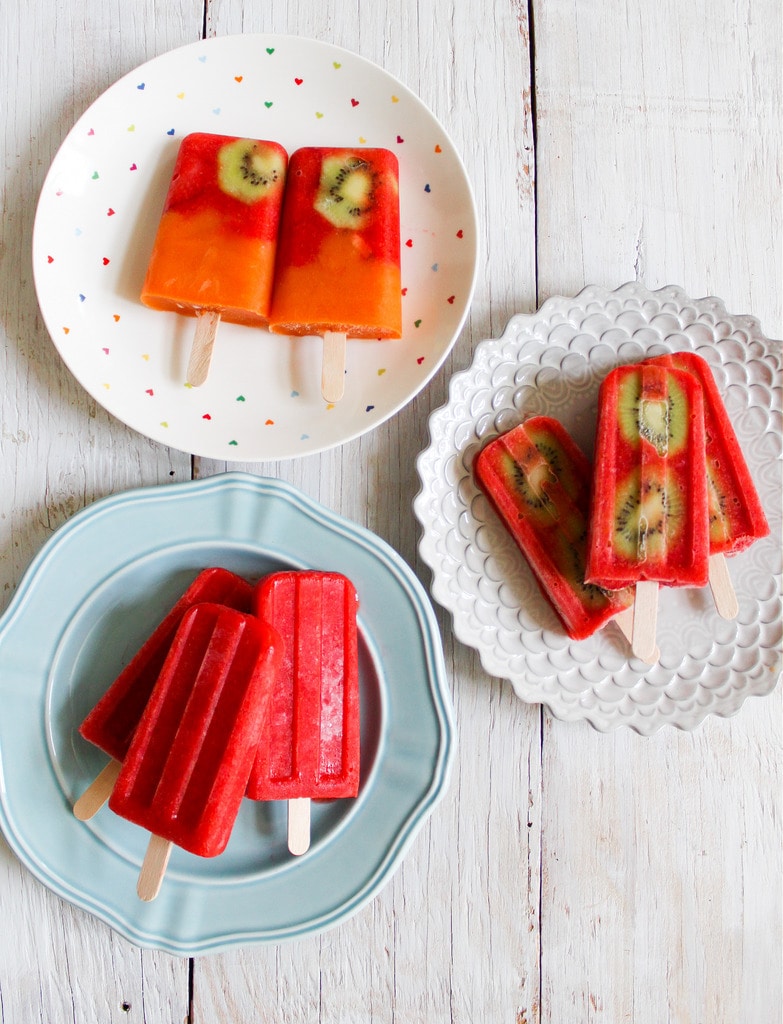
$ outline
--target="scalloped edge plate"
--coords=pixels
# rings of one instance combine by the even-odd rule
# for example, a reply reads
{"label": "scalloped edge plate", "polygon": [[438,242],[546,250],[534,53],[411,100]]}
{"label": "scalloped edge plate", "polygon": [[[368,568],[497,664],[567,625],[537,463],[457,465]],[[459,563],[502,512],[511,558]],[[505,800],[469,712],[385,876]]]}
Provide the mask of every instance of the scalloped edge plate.
{"label": "scalloped edge plate", "polygon": [[[688,731],[710,714],[729,716],[738,710],[747,696],[768,694],[776,685],[781,673],[781,379],[781,345],[764,337],[754,317],[729,315],[721,301],[713,297],[694,300],[674,285],[651,292],[634,281],[613,291],[589,285],[575,297],[552,296],[536,313],[512,316],[502,336],[478,344],[471,367],[451,377],[447,402],[429,420],[430,443],[416,459],[420,485],[413,507],[421,528],[419,554],[432,571],[431,593],[452,616],[455,636],[478,651],[486,672],[509,681],[521,700],[544,704],[557,719],[586,721],[601,731],[626,725],[648,736],[666,723]],[[537,586],[524,559],[472,480],[471,459],[486,441],[535,413],[559,417],[588,455],[592,453],[597,387],[611,367],[664,351],[697,349],[711,364],[767,512],[771,534],[728,562],[740,602],[739,618],[730,624],[716,615],[708,590],[666,589],[659,601],[660,662],[652,667],[630,658],[624,640],[612,623],[584,642],[570,641]]]}
{"label": "scalloped edge plate", "polygon": [[[317,933],[352,916],[383,887],[447,787],[453,752],[452,711],[439,631],[429,597],[406,563],[384,541],[279,480],[229,472],[208,479],[135,490],[100,500],[79,512],[54,534],[32,562],[0,623],[0,825],[17,857],[53,892],[103,920],[130,941],[179,955],[191,955]],[[77,822],[70,806],[105,761],[76,731],[84,713],[200,569],[218,563],[253,580],[281,566],[340,569],[358,586],[360,609],[363,762],[360,795],[355,801],[332,801],[313,806],[313,846],[299,859],[285,855],[285,806],[245,801],[225,854],[207,861],[175,849],[159,898],[147,905],[134,894],[147,834],[103,808],[90,823]]]}

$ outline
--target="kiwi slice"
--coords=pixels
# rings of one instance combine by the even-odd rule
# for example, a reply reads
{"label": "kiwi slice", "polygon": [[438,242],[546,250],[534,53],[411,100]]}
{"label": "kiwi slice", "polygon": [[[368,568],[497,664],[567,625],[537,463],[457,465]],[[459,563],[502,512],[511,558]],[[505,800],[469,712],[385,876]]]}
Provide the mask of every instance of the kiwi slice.
{"label": "kiwi slice", "polygon": [[729,518],[727,514],[725,495],[720,486],[720,481],[712,466],[708,462],[707,473],[707,490],[710,542],[714,544],[725,543],[729,538]]}
{"label": "kiwi slice", "polygon": [[285,169],[283,159],[278,150],[248,139],[238,139],[221,147],[217,154],[218,166],[218,184],[223,192],[247,204],[255,203],[262,198],[283,179]]}
{"label": "kiwi slice", "polygon": [[323,161],[315,207],[335,228],[359,230],[364,227],[374,204],[375,172],[370,162],[357,154],[346,154],[337,156],[326,156]]}
{"label": "kiwi slice", "polygon": [[689,405],[686,397],[677,381],[669,377],[668,395],[652,397],[644,394],[642,369],[638,368],[633,372],[625,375],[619,386],[617,409],[620,429],[627,442],[636,445],[640,436],[652,444],[661,455],[674,455],[687,443],[689,431]]}
{"label": "kiwi slice", "polygon": [[528,423],[526,427],[526,432],[538,451],[548,464],[550,468],[550,480],[557,480],[567,495],[574,503],[579,504],[588,496],[584,493],[585,487],[581,479],[577,474],[572,463],[572,458],[565,451],[557,439],[550,430]]}
{"label": "kiwi slice", "polygon": [[657,560],[664,556],[671,540],[678,535],[685,525],[686,510],[683,502],[676,489],[668,486],[665,472],[660,476],[647,477],[642,483],[639,469],[633,471],[619,488],[615,505],[614,539],[618,550],[622,556],[635,561]]}

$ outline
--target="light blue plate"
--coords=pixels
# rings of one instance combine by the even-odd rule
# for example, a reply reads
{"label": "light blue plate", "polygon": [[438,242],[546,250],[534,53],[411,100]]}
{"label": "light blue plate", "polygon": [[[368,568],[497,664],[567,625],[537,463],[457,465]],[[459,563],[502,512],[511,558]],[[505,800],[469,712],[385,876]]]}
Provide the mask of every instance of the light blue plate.
{"label": "light blue plate", "polygon": [[[229,473],[206,480],[138,490],[104,499],[77,514],[44,546],[24,577],[0,625],[0,825],[18,858],[53,892],[102,919],[133,943],[185,956],[312,934],[344,921],[380,891],[446,787],[453,750],[452,712],[439,632],[428,596],[408,566],[385,542],[279,481],[240,473]],[[226,852],[216,859],[202,859],[175,848],[159,898],[148,905],[136,898],[135,885],[149,835],[103,808],[89,823],[78,822],[71,813],[72,804],[106,762],[106,757],[80,737],[76,729],[88,710],[199,571],[219,564],[252,580],[283,567],[340,570],[355,582],[360,600],[360,676],[362,711],[362,780],[358,799],[313,804],[312,849],[297,859],[286,850],[286,805],[244,801]]]}

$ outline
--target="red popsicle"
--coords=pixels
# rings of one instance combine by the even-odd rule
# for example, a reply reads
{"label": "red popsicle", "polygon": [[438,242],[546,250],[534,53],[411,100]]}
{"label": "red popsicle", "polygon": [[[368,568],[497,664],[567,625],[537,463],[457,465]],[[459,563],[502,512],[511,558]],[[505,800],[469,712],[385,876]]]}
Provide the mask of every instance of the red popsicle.
{"label": "red popsicle", "polygon": [[360,733],[358,668],[357,595],[354,586],[346,577],[336,572],[290,571],[269,575],[258,584],[255,596],[256,615],[273,626],[283,639],[284,655],[275,686],[269,718],[259,743],[257,758],[248,785],[247,795],[255,800],[289,800],[289,847],[293,853],[303,853],[309,845],[309,800],[354,797],[358,794]]}
{"label": "red popsicle", "polygon": [[[592,634],[606,622],[632,604],[632,590],[608,591],[584,582],[585,551],[592,470],[589,462],[562,425],[552,417],[540,416],[530,419],[488,443],[477,456],[474,466],[475,478],[527,560],[543,593],[559,617],[568,635],[575,639],[582,639]],[[629,633],[630,625],[621,620],[617,623]]]}
{"label": "red popsicle", "polygon": [[743,550],[755,541],[769,534],[769,526],[747,464],[728,415],[709,364],[695,352],[684,351],[650,358],[647,362],[685,370],[694,375],[703,389],[708,487],[710,562],[710,583],[719,613],[728,619],[737,615],[738,606],[724,558]]}
{"label": "red popsicle", "polygon": [[108,754],[112,760],[74,805],[74,814],[83,821],[93,816],[108,798],[139,721],[158,677],[176,631],[184,615],[194,604],[205,602],[223,604],[240,611],[250,612],[253,588],[241,577],[221,567],[210,567],[200,573],[85,718],[79,729],[82,736]]}
{"label": "red popsicle", "polygon": [[[214,857],[225,849],[243,797],[269,704],[281,643],[273,628],[257,618],[214,603],[194,605],[183,618],[124,761],[108,804],[114,812],[150,831],[155,839],[150,848],[151,856],[159,855],[159,848],[173,843],[199,856]],[[153,899],[160,881],[155,872],[155,883],[142,868],[139,896]]]}
{"label": "red popsicle", "polygon": [[595,461],[585,580],[612,590],[635,584],[633,652],[648,660],[654,647],[658,583],[674,586],[706,586],[709,556],[704,414],[701,386],[690,373],[657,365],[641,364],[620,367],[609,373],[600,387]]}

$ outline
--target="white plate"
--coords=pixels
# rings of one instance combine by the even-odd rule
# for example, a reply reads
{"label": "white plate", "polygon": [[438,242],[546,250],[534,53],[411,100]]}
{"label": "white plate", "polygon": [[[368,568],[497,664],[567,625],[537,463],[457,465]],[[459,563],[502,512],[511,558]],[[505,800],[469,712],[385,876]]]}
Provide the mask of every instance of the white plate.
{"label": "white plate", "polygon": [[[50,335],[71,372],[99,403],[129,426],[166,445],[214,459],[251,461],[301,455],[331,448],[369,431],[397,412],[425,386],[444,361],[464,322],[474,287],[477,261],[476,208],[465,170],[445,130],[415,95],[377,65],[330,44],[288,36],[243,35],[210,39],[178,49],[146,63],[114,84],[79,118],[54,159],[39,200],[33,236],[33,271],[39,303]],[[192,130],[272,139],[292,150],[304,145],[368,145],[392,149],[400,163],[403,309],[403,338],[399,341],[349,340],[345,398],[332,408],[320,396],[321,339],[287,339],[256,329],[221,323],[209,380],[199,389],[183,386],[194,325],[192,319],[146,309],[138,299],[176,153],[183,136]]]}
{"label": "white plate", "polygon": [[[550,298],[536,314],[513,316],[501,338],[480,342],[471,367],[451,378],[448,403],[430,417],[430,444],[416,462],[422,487],[413,505],[422,530],[419,553],[433,571],[432,594],[452,615],[456,637],[478,650],[486,672],[509,680],[522,700],[546,704],[554,715],[565,720],[584,719],[603,731],[624,724],[648,735],[665,723],[691,730],[710,713],[726,716],[737,711],[747,696],[766,694],[774,688],[781,673],[781,345],[765,338],[753,317],[729,315],[717,298],[691,299],[675,286],[651,292],[632,282],[613,292],[590,286],[574,298]],[[472,479],[472,460],[486,441],[532,415],[547,414],[560,419],[588,455],[592,455],[597,388],[609,369],[656,353],[696,349],[711,365],[765,507],[772,534],[728,561],[740,607],[738,619],[726,622],[717,615],[708,589],[667,589],[660,594],[658,639],[662,657],[654,667],[628,658],[626,643],[613,623],[582,642],[570,641],[540,592],[525,561]]]}

